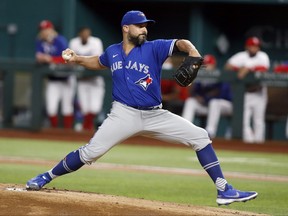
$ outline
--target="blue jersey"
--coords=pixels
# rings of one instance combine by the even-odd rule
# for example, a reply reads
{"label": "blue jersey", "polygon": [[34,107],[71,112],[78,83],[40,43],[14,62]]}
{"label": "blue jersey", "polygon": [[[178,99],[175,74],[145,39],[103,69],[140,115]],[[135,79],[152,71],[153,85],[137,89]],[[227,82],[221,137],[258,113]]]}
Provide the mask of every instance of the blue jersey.
{"label": "blue jersey", "polygon": [[53,39],[52,43],[49,43],[38,39],[36,42],[36,52],[39,52],[51,55],[53,57],[61,57],[62,55],[62,51],[68,48],[68,42],[65,37],[61,36],[62,35],[58,35]]}
{"label": "blue jersey", "polygon": [[121,43],[112,45],[106,49],[104,53],[100,56],[99,60],[101,64],[111,69],[113,82],[112,95],[114,100],[132,107],[150,107],[160,105],[162,100],[161,95],[161,90],[160,85],[162,66],[167,57],[172,55],[174,45],[177,40],[161,40],[147,41],[140,46],[137,46],[132,49],[128,55],[125,54]]}
{"label": "blue jersey", "polygon": [[[52,63],[57,64],[64,64],[65,62],[63,58],[62,57],[62,51],[68,48],[68,42],[65,37],[61,35],[57,35],[53,40],[52,43],[47,43],[49,42],[43,41],[38,39],[36,42],[36,52],[44,53],[45,54],[49,54],[52,58]],[[49,80],[53,80],[58,81],[62,80],[63,81],[67,80],[67,79],[69,75],[68,73],[60,73],[56,74],[49,74],[48,77]]]}
{"label": "blue jersey", "polygon": [[232,100],[232,92],[229,84],[228,83],[216,82],[217,83],[204,84],[200,82],[195,82],[192,89],[193,93],[191,94],[194,96],[200,96],[204,98],[206,106],[208,103],[211,99],[224,99],[230,101]]}

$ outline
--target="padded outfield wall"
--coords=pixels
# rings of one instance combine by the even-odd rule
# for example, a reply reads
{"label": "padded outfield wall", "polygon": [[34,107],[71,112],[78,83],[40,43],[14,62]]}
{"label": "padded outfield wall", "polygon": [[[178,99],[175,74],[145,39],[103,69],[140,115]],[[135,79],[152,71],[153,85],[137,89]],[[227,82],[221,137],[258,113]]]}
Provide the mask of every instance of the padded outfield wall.
{"label": "padded outfield wall", "polygon": [[34,41],[37,34],[37,29],[39,22],[43,19],[50,19],[56,26],[57,30],[69,39],[76,35],[77,29],[85,24],[93,29],[93,33],[103,39],[105,48],[112,43],[121,41],[120,22],[121,18],[125,11],[135,9],[144,11],[146,15],[156,20],[157,24],[149,29],[149,38],[154,39],[159,37],[164,38],[189,38],[194,42],[202,53],[211,53],[217,56],[221,65],[231,54],[242,49],[245,38],[251,35],[258,35],[263,41],[263,49],[268,52],[273,62],[288,59],[288,54],[286,51],[288,47],[288,28],[285,23],[288,17],[287,11],[288,7],[288,1],[264,0],[245,1],[238,0],[234,1],[192,0],[165,1],[157,0],[152,1],[148,0],[129,1],[105,0],[96,1],[88,0],[29,0],[25,1],[11,0],[0,0],[0,58],[7,57],[34,59]]}
{"label": "padded outfield wall", "polygon": [[[99,37],[103,40],[105,48],[112,43],[121,41],[120,21],[125,11],[134,9],[144,11],[149,18],[156,20],[156,24],[149,28],[149,39],[164,38],[187,38],[193,41],[202,54],[211,53],[217,56],[220,69],[226,59],[236,52],[242,50],[244,41],[248,36],[255,35],[259,36],[263,42],[263,50],[269,54],[272,64],[288,59],[288,32],[286,24],[288,4],[287,0],[277,1],[271,0],[253,1],[239,0],[229,1],[197,0],[180,0],[176,1],[148,0],[126,0],[122,1],[112,0],[101,0],[97,1],[87,0],[29,0],[25,1],[11,0],[0,0],[0,83],[3,76],[1,64],[3,59],[12,61],[16,64],[23,61],[34,62],[34,45],[39,22],[44,19],[50,19],[55,25],[57,30],[69,39],[75,36],[78,28],[85,25],[91,27],[94,35]],[[22,89],[14,89],[15,108],[29,105],[23,95],[31,84],[22,72],[20,78],[16,79],[15,86]],[[107,109],[111,103],[105,103]],[[282,88],[288,95],[287,88]],[[281,122],[281,128],[285,125]]]}

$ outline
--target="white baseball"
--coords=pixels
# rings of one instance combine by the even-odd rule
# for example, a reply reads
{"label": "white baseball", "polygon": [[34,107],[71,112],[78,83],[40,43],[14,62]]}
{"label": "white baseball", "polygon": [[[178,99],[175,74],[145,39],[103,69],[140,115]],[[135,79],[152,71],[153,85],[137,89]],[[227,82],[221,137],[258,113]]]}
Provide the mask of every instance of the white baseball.
{"label": "white baseball", "polygon": [[65,60],[69,60],[72,56],[71,54],[62,54],[62,58]]}

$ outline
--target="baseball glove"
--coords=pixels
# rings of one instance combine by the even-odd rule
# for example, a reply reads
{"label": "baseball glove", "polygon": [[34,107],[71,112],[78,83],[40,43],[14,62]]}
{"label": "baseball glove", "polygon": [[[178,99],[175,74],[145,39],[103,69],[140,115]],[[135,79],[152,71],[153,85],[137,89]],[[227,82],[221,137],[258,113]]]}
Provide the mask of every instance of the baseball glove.
{"label": "baseball glove", "polygon": [[200,68],[203,62],[203,58],[201,57],[197,57],[187,56],[176,71],[174,71],[173,76],[173,77],[177,82],[180,86],[185,87],[189,86],[193,82],[197,75],[198,71]]}

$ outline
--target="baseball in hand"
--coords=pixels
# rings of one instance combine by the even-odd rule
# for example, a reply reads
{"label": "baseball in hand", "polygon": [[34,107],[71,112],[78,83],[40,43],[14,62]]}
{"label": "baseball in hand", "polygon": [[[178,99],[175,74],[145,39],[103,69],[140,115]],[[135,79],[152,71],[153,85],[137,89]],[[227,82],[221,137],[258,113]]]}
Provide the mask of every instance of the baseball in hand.
{"label": "baseball in hand", "polygon": [[62,56],[63,59],[67,61],[68,60],[73,56],[70,54],[63,53]]}

